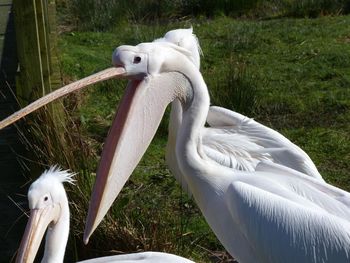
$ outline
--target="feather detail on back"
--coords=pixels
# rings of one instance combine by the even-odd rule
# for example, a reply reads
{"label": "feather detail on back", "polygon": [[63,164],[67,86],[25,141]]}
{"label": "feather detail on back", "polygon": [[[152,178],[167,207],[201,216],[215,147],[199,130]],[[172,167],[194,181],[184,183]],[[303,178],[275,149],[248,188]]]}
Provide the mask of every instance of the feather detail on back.
{"label": "feather detail on back", "polygon": [[261,161],[267,161],[272,159],[269,154],[263,152],[263,147],[255,143],[251,142],[247,136],[241,134],[235,133],[222,133],[214,128],[210,128],[205,130],[206,131],[202,139],[204,152],[211,159],[215,161],[224,166],[244,171],[254,171],[257,164]]}
{"label": "feather detail on back", "polygon": [[[221,139],[222,143],[227,144],[232,140],[235,140],[238,133],[244,141],[240,142],[243,144],[255,144],[255,147],[249,147],[253,151],[248,151],[249,154],[253,154],[252,158],[258,155],[258,159],[262,160],[267,158],[276,163],[281,164],[318,179],[324,181],[318,171],[316,167],[308,155],[304,151],[281,134],[243,115],[220,107],[212,106],[209,111],[207,121],[211,128],[216,128],[222,131],[222,135],[226,133],[226,138]],[[216,136],[212,136],[214,141],[216,140]],[[231,156],[236,156],[233,152]],[[258,164],[256,161],[254,165]]]}
{"label": "feather detail on back", "polygon": [[[322,209],[324,209],[329,212],[346,220],[349,220],[350,216],[350,194],[343,190],[308,176],[293,169],[278,164],[272,163],[260,162],[256,168],[256,171],[261,172],[265,172],[274,175],[276,177],[276,181],[280,181],[278,177],[285,177],[284,182],[289,185],[293,185],[293,189],[298,195],[302,196],[311,201]],[[294,183],[298,181],[298,184]],[[337,204],[335,200],[339,202]]]}

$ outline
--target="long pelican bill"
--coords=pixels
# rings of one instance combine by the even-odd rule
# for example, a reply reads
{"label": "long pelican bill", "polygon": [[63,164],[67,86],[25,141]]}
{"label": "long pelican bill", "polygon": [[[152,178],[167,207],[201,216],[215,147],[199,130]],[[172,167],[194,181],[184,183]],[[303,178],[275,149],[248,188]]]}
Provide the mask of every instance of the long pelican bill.
{"label": "long pelican bill", "polygon": [[125,69],[121,67],[111,67],[77,81],[56,90],[37,100],[20,110],[14,113],[0,122],[0,130],[22,118],[41,107],[53,101],[74,91],[81,89],[85,87],[114,77],[122,76],[125,72]]}
{"label": "long pelican bill", "polygon": [[16,259],[16,263],[29,263],[34,262],[35,257],[40,245],[42,239],[49,224],[51,223],[55,223],[59,217],[60,209],[59,205],[53,205],[42,209],[32,209],[30,212],[30,216],[27,224],[25,230],[25,232],[22,238],[19,250],[18,250]]}
{"label": "long pelican bill", "polygon": [[91,235],[105,215],[145,152],[156,132],[166,107],[174,99],[174,86],[179,85],[182,75],[178,73],[164,73],[154,78],[151,77],[143,81],[134,80],[129,83],[110,130],[104,146],[90,203],[84,234],[84,242],[87,243]]}

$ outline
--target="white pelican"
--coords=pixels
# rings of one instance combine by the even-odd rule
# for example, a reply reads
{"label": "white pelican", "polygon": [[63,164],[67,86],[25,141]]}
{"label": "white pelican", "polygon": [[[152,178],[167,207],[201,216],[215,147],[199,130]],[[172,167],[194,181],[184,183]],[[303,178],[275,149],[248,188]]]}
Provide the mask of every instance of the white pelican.
{"label": "white pelican", "polygon": [[167,105],[176,98],[181,101],[182,117],[176,140],[176,159],[188,186],[204,216],[218,238],[232,256],[242,263],[251,262],[350,262],[350,194],[322,181],[281,165],[262,161],[252,173],[229,168],[209,159],[203,148],[203,136],[207,130],[204,126],[208,114],[209,104],[209,97],[206,85],[199,71],[191,61],[189,52],[173,44],[143,43],[136,46],[119,46],[113,56],[113,63],[130,82],[108,135],[103,152],[90,205],[84,238],[86,242],[111,205],[147,148],[158,126]]}
{"label": "white pelican", "polygon": [[[42,174],[30,187],[28,193],[28,198],[30,210],[30,215],[22,241],[17,255],[16,262],[27,263],[33,262],[45,232],[47,230],[44,254],[42,262],[58,263],[63,261],[69,233],[69,221],[70,215],[67,197],[63,184],[64,182],[73,183],[73,174],[53,166]],[[85,263],[108,263],[119,262],[162,263],[166,262],[173,263],[194,263],[193,261],[171,254],[159,252],[143,252],[138,253],[103,257],[81,261]]]}

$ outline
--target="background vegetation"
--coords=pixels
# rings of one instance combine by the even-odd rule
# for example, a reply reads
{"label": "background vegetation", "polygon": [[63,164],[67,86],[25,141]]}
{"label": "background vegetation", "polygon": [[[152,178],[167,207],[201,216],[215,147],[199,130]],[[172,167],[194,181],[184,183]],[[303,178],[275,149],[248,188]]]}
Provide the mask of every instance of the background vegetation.
{"label": "background vegetation", "polygon": [[[109,66],[111,54],[115,47],[122,44],[134,44],[159,38],[172,29],[192,26],[200,41],[203,51],[201,70],[209,87],[213,104],[233,109],[254,118],[262,123],[279,131],[305,150],[315,162],[321,173],[327,181],[346,190],[350,190],[350,37],[349,0],[294,0],[206,1],[107,0],[57,0],[59,15],[59,45],[63,82],[67,83],[91,74]],[[38,117],[47,121],[45,136],[38,127],[38,137],[47,138],[34,144],[34,152],[52,164],[58,163],[79,173],[77,186],[71,187],[69,193],[73,217],[68,257],[74,260],[116,253],[149,250],[165,251],[185,256],[199,262],[227,262],[231,260],[208,227],[193,201],[181,190],[164,163],[164,149],[166,144],[167,118],[164,119],[151,146],[119,197],[108,216],[93,236],[87,248],[82,243],[82,234],[94,177],[102,146],[126,83],[119,81],[110,81],[70,96],[64,100],[68,121],[67,130],[62,131],[60,139],[53,139],[58,134],[50,128],[50,116]]]}
{"label": "background vegetation", "polygon": [[316,17],[324,15],[334,15],[347,14],[350,10],[350,2],[347,0],[245,0],[220,0],[216,1],[206,0],[177,0],[173,1],[169,0],[145,0],[141,1],[133,0],[59,0],[58,3],[60,10],[69,10],[63,14],[69,19],[69,24],[77,26],[81,30],[103,31],[115,28],[118,24],[127,21],[132,21],[138,23],[152,23],[156,20],[160,22],[167,23],[171,20],[178,19],[186,19],[196,17],[201,17],[212,18],[223,15],[235,18],[244,18],[269,19],[279,17]]}

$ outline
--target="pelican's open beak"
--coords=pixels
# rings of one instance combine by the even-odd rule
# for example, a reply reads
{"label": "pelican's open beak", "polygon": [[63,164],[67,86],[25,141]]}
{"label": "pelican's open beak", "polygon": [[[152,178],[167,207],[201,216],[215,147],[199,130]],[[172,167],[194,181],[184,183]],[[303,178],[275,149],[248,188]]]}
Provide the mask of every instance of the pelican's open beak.
{"label": "pelican's open beak", "polygon": [[84,242],[87,243],[91,235],[103,218],[145,152],[156,132],[167,105],[174,99],[176,91],[176,86],[179,85],[182,75],[178,73],[173,72],[160,74],[155,77],[150,76],[142,81],[135,80],[130,82],[121,102],[116,116],[111,127],[105,143],[90,203],[84,235]]}
{"label": "pelican's open beak", "polygon": [[42,239],[49,224],[52,223],[56,223],[59,217],[60,213],[60,206],[56,204],[46,207],[42,209],[32,209],[30,212],[30,216],[28,222],[26,226],[24,235],[23,235],[18,253],[17,252],[16,262],[21,263],[29,263],[34,262],[35,257],[40,245]]}
{"label": "pelican's open beak", "polygon": [[125,73],[125,69],[122,67],[112,67],[94,74],[65,86],[52,92],[41,98],[35,101],[24,108],[16,112],[0,122],[0,130],[20,119],[39,108],[53,101],[74,91],[81,89],[85,87],[114,77],[123,76]]}

